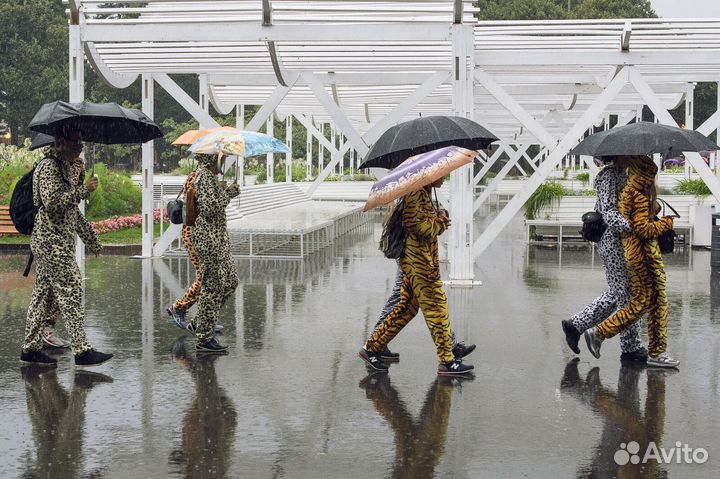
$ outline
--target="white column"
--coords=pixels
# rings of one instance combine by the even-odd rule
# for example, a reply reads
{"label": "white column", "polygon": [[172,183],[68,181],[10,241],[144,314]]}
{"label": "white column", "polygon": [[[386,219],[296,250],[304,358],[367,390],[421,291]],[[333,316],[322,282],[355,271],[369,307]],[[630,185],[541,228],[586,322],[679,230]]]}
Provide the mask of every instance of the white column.
{"label": "white column", "polygon": [[[452,218],[448,255],[450,263],[450,280],[452,284],[472,286],[474,277],[472,245],[473,245],[473,190],[472,186],[473,172],[473,165],[471,164],[457,170],[451,174],[450,185],[450,211]],[[455,115],[474,119],[473,88],[474,59],[473,48],[473,27],[469,25],[456,24],[451,26],[453,49],[453,64],[456,69],[452,77],[453,95],[453,110]]]}
{"label": "white column", "polygon": [[[244,130],[244,119],[245,113],[244,104],[237,104],[236,107],[236,128],[240,130]],[[239,185],[244,187],[244,157],[237,157],[238,165],[236,171],[236,177]]]}
{"label": "white column", "polygon": [[[716,151],[711,154],[714,159],[715,163],[715,172],[716,176],[720,171],[720,168],[718,168],[719,157],[718,159],[719,153]],[[720,81],[717,84],[717,95],[716,112],[720,112]],[[716,145],[720,140],[720,125],[716,131]]]}
{"label": "white column", "polygon": [[310,181],[312,173],[312,135],[310,129],[306,127],[306,181]]}
{"label": "white column", "polygon": [[[694,94],[695,84],[690,82],[687,86],[687,90],[685,98],[685,128],[689,130],[694,130]],[[690,178],[691,169],[689,161],[685,161],[684,170],[685,178]]]}
{"label": "white column", "polygon": [[[85,80],[84,79],[84,55],[80,31],[80,25],[76,23],[69,26],[69,100],[72,103],[84,101]],[[81,277],[84,277],[85,267],[85,250],[84,245],[80,239],[76,237],[76,258],[80,271]],[[85,212],[85,200],[79,202],[79,209],[83,215]],[[84,161],[84,153],[82,157]],[[79,18],[74,19],[79,21]]]}
{"label": "white column", "polygon": [[[324,169],[324,149],[323,145],[319,142],[318,151],[318,167],[319,171],[323,171]],[[324,127],[324,123],[320,122],[319,125],[319,130],[322,136],[325,137]]]}
{"label": "white column", "polygon": [[[266,156],[267,163],[266,165],[267,179],[266,184],[274,184],[274,154],[269,152]],[[275,113],[271,114],[266,123],[267,127],[267,134],[274,137],[274,114]]]}
{"label": "white column", "polygon": [[[148,258],[152,256],[154,230],[153,201],[154,173],[154,149],[153,140],[142,144],[142,253],[142,257]],[[154,82],[152,74],[142,74],[142,84],[141,88],[142,96],[142,111],[152,120],[154,116]]]}
{"label": "white column", "polygon": [[286,182],[292,182],[292,146],[293,128],[292,115],[288,114],[286,118],[286,143],[290,150],[290,153],[286,154]]}

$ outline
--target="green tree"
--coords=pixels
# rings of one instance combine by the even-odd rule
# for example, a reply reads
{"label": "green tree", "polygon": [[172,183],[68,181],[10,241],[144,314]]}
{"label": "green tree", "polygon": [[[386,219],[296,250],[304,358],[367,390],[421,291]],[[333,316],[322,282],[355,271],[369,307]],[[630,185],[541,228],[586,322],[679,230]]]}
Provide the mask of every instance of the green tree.
{"label": "green tree", "polygon": [[479,9],[478,19],[483,20],[531,20],[562,19],[567,17],[567,9],[562,7],[560,2],[553,0],[480,0],[476,3]]}
{"label": "green tree", "polygon": [[658,17],[653,9],[649,0],[583,0],[574,5],[571,11],[571,18],[578,18],[587,19],[598,18],[647,18]]}
{"label": "green tree", "polygon": [[0,0],[0,56],[2,60],[0,71],[0,120],[4,120],[11,129],[14,144],[21,144],[27,125],[42,104],[53,99],[67,99],[68,94],[67,73],[68,45],[67,22],[61,2],[53,0]]}

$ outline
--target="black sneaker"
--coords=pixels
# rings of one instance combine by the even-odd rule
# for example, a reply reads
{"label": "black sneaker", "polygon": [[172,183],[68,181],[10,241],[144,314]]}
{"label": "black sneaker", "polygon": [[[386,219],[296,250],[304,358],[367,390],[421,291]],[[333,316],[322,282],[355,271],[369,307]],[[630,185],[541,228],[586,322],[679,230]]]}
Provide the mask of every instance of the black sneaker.
{"label": "black sneaker", "polygon": [[394,361],[399,361],[400,355],[399,353],[395,353],[389,350],[390,349],[386,346],[380,353],[380,355],[381,359],[385,360]]}
{"label": "black sneaker", "polygon": [[29,363],[41,365],[54,366],[57,364],[57,360],[47,355],[40,351],[31,351],[29,352],[21,352],[20,360],[25,363]]}
{"label": "black sneaker", "polygon": [[579,341],[582,334],[576,329],[571,320],[562,320],[562,328],[565,334],[565,338],[568,345],[572,351],[576,354],[580,354]]}
{"label": "black sneaker", "polygon": [[621,362],[628,362],[647,363],[648,357],[648,352],[646,348],[643,347],[635,351],[629,352],[622,352],[620,358]]}
{"label": "black sneaker", "polygon": [[389,369],[387,365],[382,361],[381,356],[382,353],[376,353],[367,351],[364,347],[359,352],[360,358],[364,360],[369,366],[371,368],[377,371],[388,371]]}
{"label": "black sneaker", "polygon": [[470,354],[476,349],[476,345],[474,344],[467,346],[462,342],[458,342],[453,346],[452,351],[453,354],[456,359],[462,359]]}
{"label": "black sneaker", "polygon": [[438,368],[437,374],[443,376],[448,376],[468,374],[474,369],[474,366],[462,364],[461,360],[456,359],[456,360],[448,364],[440,364]]}
{"label": "black sneaker", "polygon": [[91,349],[80,355],[75,355],[75,366],[96,366],[102,364],[112,358],[115,355],[100,352],[93,349]]}
{"label": "black sneaker", "polygon": [[227,352],[228,346],[220,344],[215,338],[211,339],[211,340],[200,343],[200,342],[196,343],[196,350],[197,352],[217,354],[222,354]]}

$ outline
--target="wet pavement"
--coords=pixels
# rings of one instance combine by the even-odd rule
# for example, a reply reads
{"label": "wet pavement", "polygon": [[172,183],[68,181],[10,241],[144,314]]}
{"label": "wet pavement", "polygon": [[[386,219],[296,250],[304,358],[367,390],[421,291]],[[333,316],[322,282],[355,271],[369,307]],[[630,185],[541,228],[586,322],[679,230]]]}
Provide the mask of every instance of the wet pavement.
{"label": "wet pavement", "polygon": [[[377,477],[422,478],[720,477],[720,283],[711,281],[709,251],[681,252],[669,257],[670,351],[683,362],[678,373],[620,366],[617,340],[604,344],[600,361],[591,357],[584,347],[578,362],[565,345],[559,323],[605,289],[600,260],[587,248],[568,245],[561,251],[525,246],[521,221],[517,221],[476,263],[476,275],[484,285],[470,289],[448,289],[453,327],[459,337],[479,346],[466,361],[477,368],[472,380],[437,379],[434,348],[421,317],[410,323],[391,345],[402,357],[387,374],[369,374],[356,354],[392,286],[395,266],[375,249],[379,230],[362,229],[343,238],[342,242],[305,261],[237,260],[242,284],[220,314],[230,354],[219,358],[196,357],[193,340],[170,324],[164,309],[192,278],[186,258],[140,261],[117,256],[87,259],[87,329],[96,348],[117,354],[113,361],[87,372],[72,367],[69,354],[60,355],[56,371],[21,367],[17,358],[33,280],[21,277],[25,256],[0,257],[0,316],[5,327],[0,350],[0,478],[165,478],[322,478]],[[657,463],[617,465],[634,451],[632,441],[639,443],[641,457],[651,441],[668,453],[679,443],[708,451],[704,464]]]}

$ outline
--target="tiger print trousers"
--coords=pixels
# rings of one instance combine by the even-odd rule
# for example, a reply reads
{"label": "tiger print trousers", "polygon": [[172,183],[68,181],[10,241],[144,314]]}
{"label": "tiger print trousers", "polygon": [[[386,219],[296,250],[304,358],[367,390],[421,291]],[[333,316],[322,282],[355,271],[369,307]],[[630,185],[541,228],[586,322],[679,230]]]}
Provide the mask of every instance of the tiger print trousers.
{"label": "tiger print trousers", "polygon": [[394,308],[379,327],[375,330],[370,340],[366,342],[365,348],[371,352],[381,352],[396,335],[415,317],[420,309],[422,312],[436,347],[438,357],[440,364],[447,364],[455,360],[452,352],[453,342],[449,320],[448,305],[447,298],[442,287],[442,281],[429,279],[423,272],[414,270],[413,265],[403,264],[403,280],[400,290],[400,299]]}
{"label": "tiger print trousers", "polygon": [[202,280],[203,276],[199,256],[192,243],[192,226],[183,226],[181,236],[183,244],[188,254],[190,260],[195,270],[195,280],[180,299],[175,302],[174,307],[179,310],[186,311],[190,309],[199,299],[202,286]]}
{"label": "tiger print trousers", "polygon": [[[373,328],[373,333],[380,327],[387,317],[393,310],[400,300],[401,296],[400,292],[403,284],[403,273],[401,265],[402,261],[397,259],[398,268],[391,293],[381,311],[377,321]],[[457,343],[457,339],[454,332],[451,328],[451,336],[454,347]]]}
{"label": "tiger print trousers", "polygon": [[[571,318],[574,327],[581,333],[588,329],[597,325],[609,317],[617,310],[628,304],[631,299],[630,279],[624,256],[624,249],[619,235],[608,228],[598,244],[598,252],[602,259],[609,289]],[[620,344],[622,352],[630,353],[641,349],[643,345],[639,332],[640,326],[638,321],[622,331],[620,335]]]}
{"label": "tiger print trousers", "polygon": [[649,242],[638,240],[634,235],[623,239],[626,260],[630,277],[631,295],[630,303],[618,311],[599,325],[597,329],[600,336],[605,339],[615,336],[637,322],[647,312],[648,352],[652,357],[667,351],[668,305],[666,291],[666,278],[663,260],[657,241],[653,240]]}

